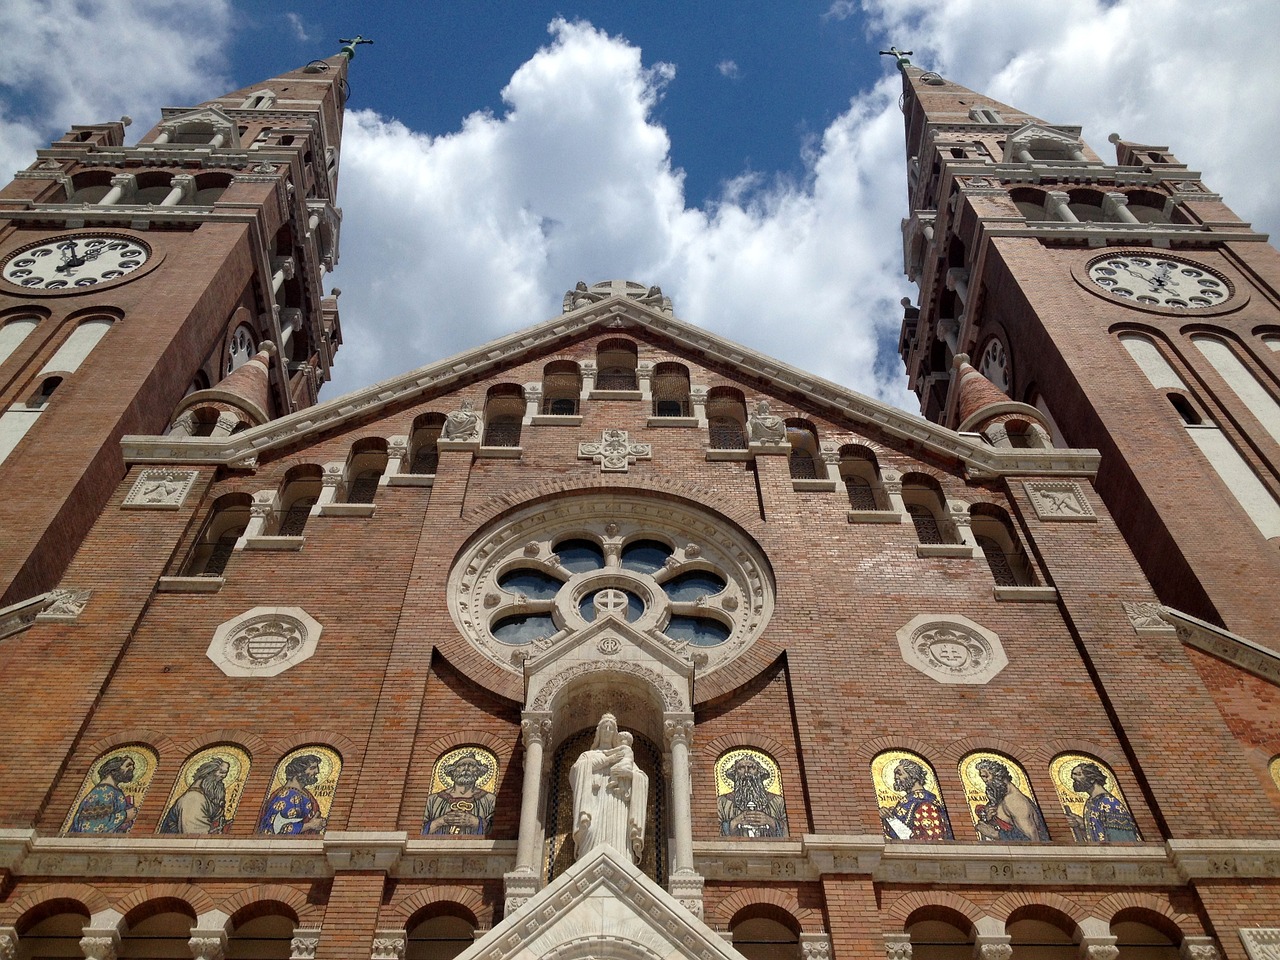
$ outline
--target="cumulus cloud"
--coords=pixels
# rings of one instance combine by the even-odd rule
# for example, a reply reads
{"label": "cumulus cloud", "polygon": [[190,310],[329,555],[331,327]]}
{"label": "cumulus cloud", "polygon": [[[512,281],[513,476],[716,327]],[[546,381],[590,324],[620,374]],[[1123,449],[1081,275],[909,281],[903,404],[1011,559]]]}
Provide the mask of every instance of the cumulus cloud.
{"label": "cumulus cloud", "polygon": [[114,121],[127,113],[149,121],[159,115],[161,105],[202,101],[234,86],[225,79],[223,52],[233,24],[228,0],[139,0],[86,3],[75,0],[49,0],[41,3],[0,3],[0,36],[4,37],[5,51],[0,60],[0,87],[7,88],[5,100],[0,106],[0,171],[23,169],[31,163],[35,150],[76,124]]}
{"label": "cumulus cloud", "polygon": [[885,190],[864,171],[884,169],[886,178],[902,182],[895,81],[887,81],[858,101],[825,132],[805,181],[797,183],[738,178],[708,210],[686,207],[682,172],[671,165],[669,137],[651,114],[673,72],[669,65],[645,68],[638,49],[587,24],[556,20],[550,43],[519,68],[503,92],[504,115],[472,114],[454,134],[433,138],[366,111],[348,117],[342,163],[344,323],[351,332],[376,323],[378,336],[348,335],[335,386],[352,387],[464,349],[556,312],[564,290],[576,281],[623,277],[661,285],[675,297],[678,316],[872,394],[903,400],[901,378],[877,356],[879,342],[897,330],[897,246],[865,228],[869,218],[896,225],[905,189]]}
{"label": "cumulus cloud", "polygon": [[296,39],[300,42],[307,42],[313,39],[313,35],[309,33],[301,16],[295,12],[286,12],[285,17],[291,28]]}
{"label": "cumulus cloud", "polygon": [[737,63],[731,59],[726,59],[721,61],[717,64],[717,68],[721,75],[729,79],[737,79],[741,77],[741,72]]}

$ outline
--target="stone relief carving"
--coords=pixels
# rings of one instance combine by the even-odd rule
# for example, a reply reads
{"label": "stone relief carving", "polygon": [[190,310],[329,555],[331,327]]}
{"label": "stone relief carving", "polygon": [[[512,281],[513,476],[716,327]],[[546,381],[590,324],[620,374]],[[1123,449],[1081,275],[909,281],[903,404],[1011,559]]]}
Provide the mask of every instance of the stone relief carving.
{"label": "stone relief carving", "polygon": [[801,952],[803,960],[830,960],[831,954],[831,945],[829,935],[825,934],[801,934],[800,939]]}
{"label": "stone relief carving", "polygon": [[637,863],[643,850],[648,798],[648,775],[635,764],[632,734],[619,730],[614,715],[606,713],[600,719],[592,746],[578,757],[571,768],[570,777],[574,798],[573,812],[575,859],[580,859],[598,846],[608,846]]}
{"label": "stone relief carving", "polygon": [[1163,618],[1163,606],[1158,602],[1136,601],[1122,601],[1122,605],[1126,615],[1134,629],[1135,633],[1166,632],[1175,628]]}
{"label": "stone relief carving", "polygon": [[598,661],[582,663],[560,674],[540,692],[528,709],[535,711],[548,711],[555,696],[560,689],[572,680],[592,673],[605,671],[626,673],[640,678],[652,685],[662,697],[665,710],[675,712],[687,709],[687,704],[683,704],[683,698],[673,685],[655,672],[639,665],[627,662]]}
{"label": "stone relief carving", "polygon": [[188,944],[193,960],[224,960],[225,954],[225,934],[221,936],[194,936],[189,939]]}
{"label": "stone relief carving", "polygon": [[87,960],[115,960],[116,954],[117,938],[109,936],[84,936],[79,943],[82,952]]}
{"label": "stone relief carving", "polygon": [[182,506],[199,472],[192,470],[144,470],[139,475],[124,501],[123,506],[127,508],[146,509],[177,509]]}
{"label": "stone relief carving", "polygon": [[1271,928],[1239,928],[1239,935],[1248,956],[1251,960],[1280,960],[1280,926]]}
{"label": "stone relief carving", "polygon": [[395,931],[379,930],[375,935],[372,947],[371,960],[404,960],[407,936],[404,930]]}
{"label": "stone relief carving", "polygon": [[266,677],[274,676],[308,659],[314,654],[322,627],[300,607],[257,607],[218,626],[206,654],[227,676]]}
{"label": "stone relief carving", "polygon": [[578,459],[591,459],[599,465],[602,472],[628,472],[630,465],[638,460],[652,460],[652,445],[647,443],[634,443],[629,441],[628,431],[606,427],[602,432],[601,441],[580,442],[578,449]]}
{"label": "stone relief carving", "polygon": [[578,281],[574,288],[565,293],[562,304],[562,312],[566,313],[607,299],[614,296],[625,296],[669,316],[673,316],[673,304],[671,298],[664,295],[660,287],[655,285],[647,287],[634,281],[610,280],[592,284],[589,288],[585,281]]}
{"label": "stone relief carving", "polygon": [[1038,518],[1044,521],[1096,521],[1097,517],[1077,481],[1027,480],[1023,485]]}
{"label": "stone relief carving", "polygon": [[911,666],[939,682],[953,684],[984,684],[997,675],[1009,662],[997,635],[962,616],[925,614],[916,617],[896,633],[903,659]]}
{"label": "stone relief carving", "polygon": [[318,931],[297,931],[297,935],[292,938],[290,948],[290,960],[314,960],[319,941]]}
{"label": "stone relief carving", "polygon": [[85,608],[92,593],[90,589],[79,590],[59,588],[51,591],[48,606],[35,618],[39,621],[72,621],[78,618]]}

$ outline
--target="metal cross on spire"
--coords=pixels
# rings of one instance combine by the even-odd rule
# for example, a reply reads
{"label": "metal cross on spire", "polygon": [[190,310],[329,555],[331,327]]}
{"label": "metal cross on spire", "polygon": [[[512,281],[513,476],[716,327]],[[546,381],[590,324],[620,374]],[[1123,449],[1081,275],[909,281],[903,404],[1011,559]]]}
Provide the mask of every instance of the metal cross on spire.
{"label": "metal cross on spire", "polygon": [[355,57],[357,46],[365,44],[372,44],[374,41],[357,34],[352,39],[340,38],[340,43],[345,44],[340,50],[341,54],[346,56],[349,62]]}
{"label": "metal cross on spire", "polygon": [[895,58],[898,69],[902,72],[910,63],[908,56],[913,55],[913,51],[901,51],[895,46],[891,46],[888,50],[880,51],[880,56],[891,56]]}

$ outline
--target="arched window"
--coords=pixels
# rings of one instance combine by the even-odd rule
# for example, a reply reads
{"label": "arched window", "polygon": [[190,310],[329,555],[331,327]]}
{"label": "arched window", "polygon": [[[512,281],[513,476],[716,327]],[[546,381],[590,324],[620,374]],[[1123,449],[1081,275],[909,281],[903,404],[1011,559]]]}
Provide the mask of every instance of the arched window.
{"label": "arched window", "polygon": [[436,903],[409,924],[405,960],[451,960],[472,945],[478,924],[473,914],[459,903]]}
{"label": "arched window", "polygon": [[934,478],[921,474],[909,474],[904,477],[902,494],[903,500],[915,528],[918,542],[922,544],[933,544],[954,543],[955,539],[943,523],[945,504],[940,485]]}
{"label": "arched window", "polygon": [[22,317],[5,323],[0,328],[0,365],[5,362],[38,324],[39,319],[35,317]]}
{"label": "arched window", "polygon": [[789,924],[781,917],[782,911],[775,908],[771,915],[753,916],[740,920],[731,926],[733,948],[749,960],[798,960],[801,956],[798,924],[788,916]]}
{"label": "arched window", "polygon": [[111,189],[111,178],[114,172],[103,170],[94,170],[75,174],[72,178],[71,194],[67,202],[81,204],[95,204],[101,201]]}
{"label": "arched window", "polygon": [[1068,203],[1070,211],[1082,222],[1102,222],[1108,219],[1103,210],[1104,195],[1096,189],[1081,188],[1068,191]]}
{"label": "arched window", "polygon": [[747,450],[746,427],[746,411],[744,395],[737,388],[718,386],[709,390],[706,408],[706,415],[708,420],[710,448],[716,450]]}
{"label": "arched window", "polygon": [[45,378],[41,383],[37,391],[30,396],[26,404],[29,409],[42,409],[48,404],[54,393],[63,382],[63,376],[51,376]]}
{"label": "arched window", "polygon": [[525,409],[522,387],[514,384],[500,384],[489,388],[485,409],[485,430],[483,444],[492,447],[519,447],[520,441],[522,420]]}
{"label": "arched window", "polygon": [[136,189],[130,202],[142,205],[147,204],[160,205],[170,192],[172,175],[166,172],[155,171],[136,174]]}
{"label": "arched window", "polygon": [[[256,916],[234,924],[227,941],[226,960],[288,960],[292,956],[291,945],[297,923],[296,918],[283,903],[253,904]],[[261,915],[264,906],[274,911]]]}
{"label": "arched window", "polygon": [[1030,566],[1018,541],[1011,522],[1006,513],[998,507],[981,503],[971,508],[971,528],[977,542],[983,553],[997,586],[1022,586],[1032,584]]}
{"label": "arched window", "polygon": [[115,321],[111,318],[100,317],[88,320],[78,325],[41,370],[40,375],[55,372],[64,374],[74,372],[83,362],[92,350],[111,328]]}
{"label": "arched window", "polygon": [[[1029,960],[1078,960],[1080,948],[1075,941],[1074,932],[1075,924],[1066,916],[1044,909],[1024,908],[1013,912],[1005,926],[1005,931],[1011,939],[1015,957],[1025,957]],[[1040,914],[1036,916],[1018,916],[1021,914]]]}
{"label": "arched window", "polygon": [[252,498],[247,493],[226,494],[214,502],[210,515],[196,543],[184,572],[186,576],[222,577],[238,540],[244,533],[249,523]]}
{"label": "arched window", "polygon": [[90,915],[88,909],[78,901],[68,900],[58,900],[43,904],[21,919],[15,926],[19,934],[18,946],[15,960],[44,960],[48,958],[78,958],[84,955],[79,946],[79,941]]}
{"label": "arched window", "polygon": [[305,465],[289,470],[280,497],[279,523],[278,536],[302,536],[312,508],[319,498],[321,487],[321,467],[314,465]]}
{"label": "arched window", "polygon": [[549,363],[544,367],[542,384],[543,396],[541,413],[548,415],[576,415],[579,411],[579,399],[581,392],[581,376],[578,363],[570,360],[557,360]]}
{"label": "arched window", "polygon": [[1144,223],[1162,224],[1170,222],[1170,218],[1165,211],[1168,200],[1166,196],[1153,191],[1141,190],[1127,192],[1128,203],[1127,207],[1137,220]]}
{"label": "arched window", "polygon": [[883,509],[881,501],[882,493],[877,459],[873,451],[866,446],[855,444],[846,444],[839,449],[839,471],[848,495],[851,509],[869,511]]}
{"label": "arched window", "polygon": [[602,341],[597,348],[597,367],[596,390],[638,390],[637,369],[638,360],[636,343],[625,339],[615,338]]}
{"label": "arched window", "polygon": [[238,369],[251,359],[257,351],[256,338],[250,324],[240,323],[232,333],[227,346],[227,355],[225,367],[225,371],[228,375]]}
{"label": "arched window", "polygon": [[791,447],[789,458],[790,477],[794,480],[807,480],[825,478],[825,472],[820,458],[816,428],[809,421],[790,417],[786,422],[786,434]]}
{"label": "arched window", "polygon": [[1047,198],[1045,191],[1028,187],[1021,187],[1011,190],[1010,196],[1021,214],[1026,220],[1037,222],[1049,219],[1045,206]]}
{"label": "arched window", "polygon": [[971,960],[974,953],[974,932],[972,923],[961,914],[948,908],[934,907],[916,911],[907,921],[903,931],[910,937],[911,951],[911,960]]}
{"label": "arched window", "polygon": [[348,503],[363,504],[373,503],[381,478],[385,471],[388,457],[386,440],[382,438],[366,438],[356,442],[353,446],[345,471],[345,478]]}
{"label": "arched window", "polygon": [[202,173],[196,175],[194,203],[198,206],[211,206],[220,198],[232,181],[232,177],[228,174],[214,173]]}
{"label": "arched window", "polygon": [[690,391],[690,377],[687,367],[678,363],[664,362],[656,365],[652,380],[652,411],[654,416],[663,417],[687,417],[691,415]]}
{"label": "arched window", "polygon": [[1150,910],[1135,908],[1120,911],[1111,921],[1110,930],[1119,951],[1116,960],[1179,960],[1182,937],[1181,932],[1170,920]]}
{"label": "arched window", "polygon": [[1207,335],[1192,335],[1192,341],[1236,395],[1276,441],[1280,443],[1280,404],[1255,373],[1240,357],[1224,339]]}
{"label": "arched window", "polygon": [[437,445],[445,419],[444,415],[439,413],[428,413],[418,417],[414,422],[409,445],[409,474],[434,475],[437,471],[439,456]]}
{"label": "arched window", "polygon": [[142,960],[146,958],[179,958],[190,955],[189,942],[196,918],[189,904],[178,900],[164,900],[143,904],[132,913],[140,918],[132,922],[128,917],[117,956],[121,960]]}

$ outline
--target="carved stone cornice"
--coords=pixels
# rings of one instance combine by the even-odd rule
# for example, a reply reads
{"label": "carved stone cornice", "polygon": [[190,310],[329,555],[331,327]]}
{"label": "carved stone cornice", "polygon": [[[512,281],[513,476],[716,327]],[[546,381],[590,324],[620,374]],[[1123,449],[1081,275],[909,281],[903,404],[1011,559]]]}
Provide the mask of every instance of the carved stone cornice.
{"label": "carved stone cornice", "polygon": [[1280,878],[1280,840],[1254,839],[1228,840],[1209,840],[1180,839],[1166,841],[1170,859],[1182,881],[1212,878]]}
{"label": "carved stone cornice", "polygon": [[408,835],[401,831],[375,832],[333,831],[325,835],[323,842],[324,855],[334,870],[391,871],[398,863],[404,851]]}

